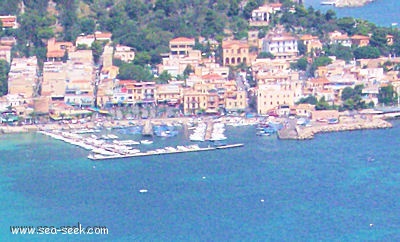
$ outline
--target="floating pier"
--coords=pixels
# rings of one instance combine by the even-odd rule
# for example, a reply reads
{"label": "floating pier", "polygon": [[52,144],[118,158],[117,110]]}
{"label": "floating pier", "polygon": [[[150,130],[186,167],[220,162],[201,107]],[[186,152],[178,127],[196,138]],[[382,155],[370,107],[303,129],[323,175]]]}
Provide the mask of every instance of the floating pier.
{"label": "floating pier", "polygon": [[171,154],[182,153],[195,152],[208,151],[222,149],[235,148],[244,146],[244,144],[240,143],[236,144],[234,144],[218,146],[214,147],[207,147],[203,148],[192,146],[179,146],[174,150],[161,149],[148,151],[147,152],[143,152],[132,154],[124,154],[108,155],[94,154],[90,154],[89,153],[88,158],[92,160],[103,160],[114,159],[127,158],[136,157],[151,156],[158,155]]}

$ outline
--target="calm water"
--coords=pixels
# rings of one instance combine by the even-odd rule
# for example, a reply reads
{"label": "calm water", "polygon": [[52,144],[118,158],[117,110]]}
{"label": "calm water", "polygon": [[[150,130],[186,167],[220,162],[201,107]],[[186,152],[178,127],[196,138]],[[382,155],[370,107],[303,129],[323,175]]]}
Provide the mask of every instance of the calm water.
{"label": "calm water", "polygon": [[[96,162],[86,159],[87,151],[39,134],[7,135],[0,136],[0,241],[34,240],[39,241],[105,240],[120,241],[365,241],[369,240],[386,241],[400,241],[400,179],[399,150],[400,122],[396,121],[394,129],[347,132],[323,134],[310,141],[280,141],[273,137],[256,137],[254,127],[228,129],[229,142],[244,142],[246,147],[203,153],[182,154]],[[109,227],[109,235],[96,236],[48,235],[24,236],[10,235],[9,225],[56,226],[75,225],[79,222],[86,226],[104,225]],[[181,136],[165,140],[156,140],[154,146],[185,144],[185,135],[182,131]],[[148,193],[140,193],[139,189],[147,189]]]}
{"label": "calm water", "polygon": [[315,9],[319,9],[325,11],[329,9],[333,9],[337,14],[338,17],[343,17],[348,16],[367,20],[376,24],[377,25],[385,27],[391,27],[392,23],[400,23],[400,1],[396,0],[377,0],[362,7],[350,8],[336,8],[332,6],[328,6],[320,5],[321,0],[304,0],[306,7],[311,6]]}

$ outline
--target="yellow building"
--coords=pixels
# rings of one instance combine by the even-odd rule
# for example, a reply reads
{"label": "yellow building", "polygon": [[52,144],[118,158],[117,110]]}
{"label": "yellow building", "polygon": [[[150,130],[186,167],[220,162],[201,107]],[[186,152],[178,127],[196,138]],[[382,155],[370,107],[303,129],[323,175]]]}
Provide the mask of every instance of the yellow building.
{"label": "yellow building", "polygon": [[246,64],[246,65],[250,63],[249,56],[249,46],[247,42],[244,42],[236,40],[232,40],[230,41],[223,41],[222,44],[222,48],[223,64],[224,66],[231,65],[236,65],[242,63]]}
{"label": "yellow building", "polygon": [[300,39],[306,47],[306,49],[307,53],[311,53],[313,49],[314,50],[321,50],[323,46],[318,37],[306,34],[306,35],[301,36]]}
{"label": "yellow building", "polygon": [[257,92],[257,106],[258,114],[263,115],[267,114],[271,110],[275,109],[281,105],[287,105],[292,106],[297,101],[301,98],[302,90],[301,86],[302,86],[300,81],[295,81],[291,82],[277,84],[267,84],[259,86]]}
{"label": "yellow building", "polygon": [[43,96],[49,97],[53,100],[63,100],[65,95],[66,87],[67,74],[66,67],[66,63],[60,62],[44,62],[43,71],[42,91],[41,94]]}
{"label": "yellow building", "polygon": [[156,102],[159,103],[166,103],[172,105],[178,104],[182,102],[181,98],[182,98],[181,88],[179,85],[171,84],[158,84],[160,85],[156,85]]}
{"label": "yellow building", "polygon": [[30,57],[28,58],[14,58],[11,63],[8,78],[8,94],[15,95],[22,95],[25,99],[29,99],[33,97],[36,89],[38,85],[38,74],[37,76],[38,66],[36,57]]}

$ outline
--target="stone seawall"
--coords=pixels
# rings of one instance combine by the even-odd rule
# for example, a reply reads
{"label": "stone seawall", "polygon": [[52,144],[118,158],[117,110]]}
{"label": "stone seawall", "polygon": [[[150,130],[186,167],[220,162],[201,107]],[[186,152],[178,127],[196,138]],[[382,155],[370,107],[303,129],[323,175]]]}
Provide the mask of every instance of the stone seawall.
{"label": "stone seawall", "polygon": [[357,130],[370,129],[387,128],[391,128],[392,124],[384,120],[380,119],[373,119],[371,120],[355,120],[352,122],[346,122],[335,124],[323,124],[310,127],[296,127],[297,133],[298,134],[297,139],[302,140],[308,139],[312,139],[316,133],[320,133],[331,132],[348,131]]}

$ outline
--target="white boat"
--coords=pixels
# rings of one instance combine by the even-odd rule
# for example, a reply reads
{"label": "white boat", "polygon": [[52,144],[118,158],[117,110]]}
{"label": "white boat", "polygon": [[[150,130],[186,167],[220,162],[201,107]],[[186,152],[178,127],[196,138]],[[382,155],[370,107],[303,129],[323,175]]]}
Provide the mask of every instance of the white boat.
{"label": "white boat", "polygon": [[323,1],[322,0],[321,5],[330,5],[335,6],[336,5],[336,1]]}
{"label": "white boat", "polygon": [[146,144],[147,145],[148,144],[152,144],[154,142],[150,140],[141,140],[140,143],[142,144]]}

